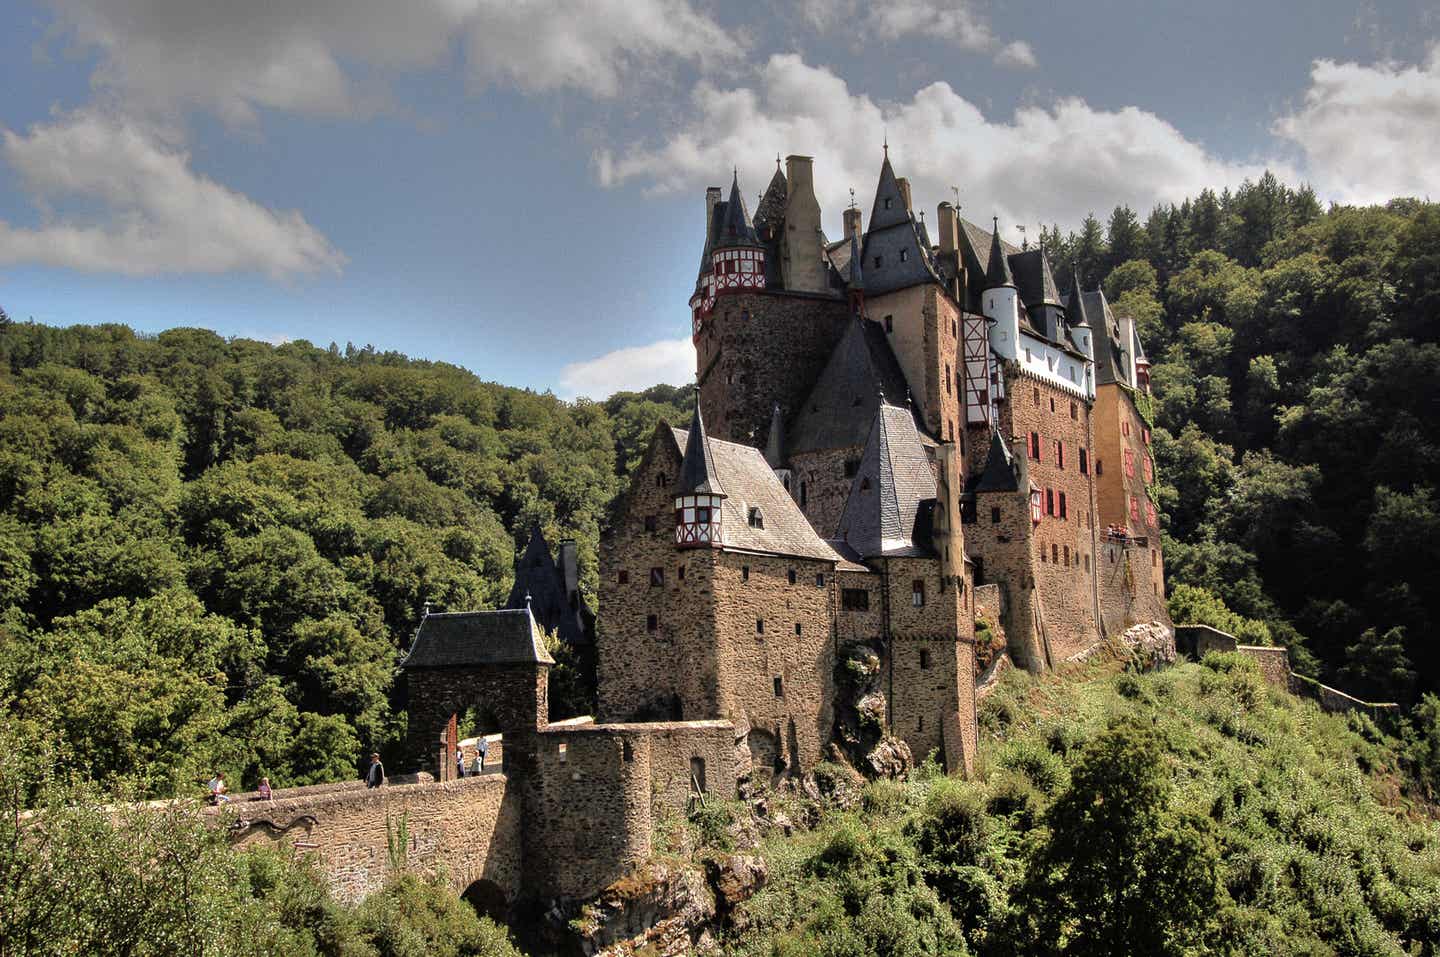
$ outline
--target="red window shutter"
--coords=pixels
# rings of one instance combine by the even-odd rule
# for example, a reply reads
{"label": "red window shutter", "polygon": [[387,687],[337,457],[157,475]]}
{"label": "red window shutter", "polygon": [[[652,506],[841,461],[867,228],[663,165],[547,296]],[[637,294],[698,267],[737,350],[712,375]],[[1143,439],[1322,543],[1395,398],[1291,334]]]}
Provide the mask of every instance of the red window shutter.
{"label": "red window shutter", "polygon": [[1130,516],[1133,521],[1139,521],[1140,516],[1138,498],[1133,495],[1130,498]]}
{"label": "red window shutter", "polygon": [[1129,477],[1135,477],[1134,453],[1133,450],[1127,449],[1124,452],[1124,466],[1125,474]]}
{"label": "red window shutter", "polygon": [[1143,472],[1145,481],[1148,483],[1152,482],[1154,476],[1152,458],[1146,454],[1143,459]]}

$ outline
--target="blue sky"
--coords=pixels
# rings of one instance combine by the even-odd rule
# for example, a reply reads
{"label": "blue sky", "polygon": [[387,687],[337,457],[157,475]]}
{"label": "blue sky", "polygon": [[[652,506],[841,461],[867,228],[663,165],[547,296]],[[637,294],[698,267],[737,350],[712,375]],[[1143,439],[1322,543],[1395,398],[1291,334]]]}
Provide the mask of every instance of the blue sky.
{"label": "blue sky", "polygon": [[227,335],[373,345],[460,364],[487,378],[571,396],[677,380],[693,373],[686,303],[699,257],[704,186],[725,183],[733,165],[751,197],[765,187],[777,153],[812,154],[827,230],[836,235],[850,187],[868,211],[884,135],[924,209],[959,192],[966,216],[982,222],[997,214],[1008,231],[1045,222],[1070,226],[1123,202],[1139,211],[1272,169],[1338,202],[1440,193],[1440,8],[1432,3],[1046,2],[797,0],[755,5],[687,0],[290,0],[282,5],[208,0],[12,0],[0,11],[0,302],[12,317],[58,324],[121,321],[145,331],[199,324]]}

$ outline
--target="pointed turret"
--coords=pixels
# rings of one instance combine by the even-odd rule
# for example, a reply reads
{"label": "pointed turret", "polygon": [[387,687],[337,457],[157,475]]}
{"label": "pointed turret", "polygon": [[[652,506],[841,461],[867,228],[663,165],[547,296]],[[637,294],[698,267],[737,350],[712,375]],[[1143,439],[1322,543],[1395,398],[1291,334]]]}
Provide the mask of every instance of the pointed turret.
{"label": "pointed turret", "polygon": [[682,547],[720,547],[722,543],[722,517],[723,501],[726,497],[721,485],[700,410],[697,390],[695,407],[687,438],[675,500],[676,522],[676,545]]}
{"label": "pointed turret", "polygon": [[1093,375],[1094,345],[1094,329],[1085,300],[1085,294],[1082,289],[1078,264],[1073,264],[1074,286],[1066,307],[1069,334],[1077,349],[1087,357],[1086,372],[1086,393],[1090,392]]}
{"label": "pointed turret", "polygon": [[868,230],[872,232],[908,222],[909,215],[899,183],[889,159],[887,149],[880,174]]}
{"label": "pointed turret", "polygon": [[779,157],[777,157],[775,172],[757,207],[753,220],[753,224],[757,233],[763,240],[772,241],[778,237],[777,231],[784,221],[787,201],[788,183],[785,175],[781,170]]}
{"label": "pointed turret", "polygon": [[1074,279],[1074,285],[1066,307],[1068,323],[1075,328],[1081,326],[1087,327],[1091,326],[1084,302],[1084,295],[1082,291],[1078,263],[1071,266]]}
{"label": "pointed turret", "polygon": [[738,184],[738,170],[733,174],[731,191],[725,207],[725,214],[720,233],[715,245],[717,249],[727,247],[759,245],[746,205]]}
{"label": "pointed turret", "polygon": [[997,429],[992,432],[991,445],[984,469],[975,480],[970,490],[976,492],[1013,492],[1019,488],[1018,480],[1012,456],[1009,448]]}
{"label": "pointed turret", "polygon": [[986,288],[991,289],[1001,287],[1014,287],[1014,281],[1007,257],[1004,255],[998,229],[998,216],[993,218],[994,227],[992,237],[989,260],[989,266],[986,278]]}

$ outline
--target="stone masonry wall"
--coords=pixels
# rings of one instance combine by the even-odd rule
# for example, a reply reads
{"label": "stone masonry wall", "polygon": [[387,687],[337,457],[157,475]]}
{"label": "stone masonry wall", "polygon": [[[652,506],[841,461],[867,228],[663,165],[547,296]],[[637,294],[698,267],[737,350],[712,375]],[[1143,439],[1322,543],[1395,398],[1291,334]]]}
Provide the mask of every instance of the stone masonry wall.
{"label": "stone masonry wall", "polygon": [[[719,672],[712,577],[715,552],[707,549],[678,549],[674,543],[673,487],[680,468],[680,456],[669,435],[658,431],[618,509],[600,555],[601,579],[597,625],[599,695],[598,716],[603,722],[661,718],[712,718],[719,715]],[[651,569],[660,569],[660,584],[652,584]]]}
{"label": "stone masonry wall", "polygon": [[711,437],[764,447],[768,435],[773,403],[778,401],[788,419],[805,398],[843,332],[850,315],[848,303],[836,297],[777,291],[720,295],[696,342],[701,407]]}
{"label": "stone masonry wall", "polygon": [[412,770],[422,770],[441,776],[449,771],[435,766],[441,738],[451,717],[472,707],[479,708],[496,727],[482,729],[487,731],[498,730],[534,729],[548,720],[548,665],[511,665],[469,669],[408,669],[406,675],[409,697],[407,743],[407,760]]}
{"label": "stone masonry wall", "polygon": [[521,891],[521,798],[504,775],[490,774],[450,782],[354,790],[350,789],[281,797],[269,802],[236,802],[224,808],[206,808],[206,815],[218,818],[231,813],[251,823],[235,834],[238,847],[277,845],[294,848],[298,854],[312,854],[336,897],[352,903],[381,888],[390,872],[387,844],[387,823],[392,829],[405,819],[410,837],[407,854],[409,864],[429,873],[443,870],[457,892],[480,880],[492,882],[512,903]]}
{"label": "stone masonry wall", "polygon": [[[1114,613],[1123,616],[1119,622],[1112,622],[1110,608],[1104,608],[1107,627],[1119,631],[1129,622],[1154,620],[1169,621],[1164,609],[1165,595],[1163,557],[1161,553],[1158,524],[1149,524],[1146,506],[1151,502],[1145,479],[1145,462],[1150,460],[1153,476],[1153,449],[1146,440],[1147,432],[1129,389],[1116,384],[1098,386],[1093,421],[1097,518],[1102,540],[1105,528],[1111,525],[1125,526],[1131,535],[1147,539],[1146,549],[1132,549],[1130,558],[1132,586],[1128,593],[1115,596],[1110,603],[1122,610]],[[1126,474],[1125,452],[1131,453],[1134,475]],[[1131,517],[1131,498],[1137,503],[1137,517]]]}
{"label": "stone masonry wall", "polygon": [[736,743],[736,728],[730,721],[659,722],[619,726],[623,730],[645,735],[649,739],[652,804],[684,811],[692,791],[691,773],[693,758],[703,761],[705,792],[724,800],[735,798],[737,778],[744,769],[740,766]]}
{"label": "stone masonry wall", "polygon": [[1285,647],[1254,646],[1236,645],[1236,651],[1256,661],[1265,680],[1273,686],[1285,690],[1291,690],[1291,672],[1288,651]]}
{"label": "stone masonry wall", "polygon": [[[883,634],[884,577],[876,572],[848,571],[838,571],[835,577],[837,592],[835,602],[835,631],[840,642],[862,641],[867,642],[881,638]],[[866,610],[850,609],[845,608],[844,594],[846,590],[866,592]]]}
{"label": "stone masonry wall", "polygon": [[716,714],[700,716],[726,718],[749,730],[757,759],[767,734],[791,771],[808,770],[820,761],[833,726],[834,666],[831,615],[833,563],[806,559],[722,552],[715,563],[716,633],[719,643],[721,708]]}
{"label": "stone masonry wall", "polygon": [[[960,386],[962,372],[958,364],[959,323],[960,311],[936,284],[928,283],[895,291],[867,301],[866,314],[889,329],[887,337],[904,373],[914,400],[920,406],[926,430],[942,441],[960,441],[962,393]],[[894,403],[900,404],[905,397],[887,397]]]}
{"label": "stone masonry wall", "polygon": [[[790,464],[792,471],[792,494],[811,524],[822,538],[835,538],[853,479],[845,475],[847,462],[854,462],[858,468],[864,450],[861,445],[816,451],[793,456]],[[799,490],[804,482],[804,494]]]}
{"label": "stone masonry wall", "polygon": [[1001,624],[1006,633],[1009,653],[1016,666],[1033,671],[1047,669],[1051,664],[1041,627],[1039,603],[1035,590],[1037,559],[1031,544],[1031,521],[1028,495],[1022,492],[988,492],[977,494],[977,521],[966,528],[966,542],[970,555],[979,565],[984,582],[994,584],[1002,594],[1000,604],[1003,610]]}

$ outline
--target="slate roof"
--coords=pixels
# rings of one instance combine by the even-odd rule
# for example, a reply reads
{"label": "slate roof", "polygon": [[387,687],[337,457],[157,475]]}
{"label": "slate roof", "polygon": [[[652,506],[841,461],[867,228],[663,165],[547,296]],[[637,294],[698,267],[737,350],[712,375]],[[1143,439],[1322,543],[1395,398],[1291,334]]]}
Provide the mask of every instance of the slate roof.
{"label": "slate roof", "polygon": [[544,646],[542,636],[528,608],[515,609],[428,614],[422,620],[411,649],[402,663],[403,668],[437,668],[516,664],[555,664]]}
{"label": "slate roof", "polygon": [[866,285],[867,292],[880,294],[932,281],[941,282],[925,229],[906,206],[887,154],[883,163],[870,219],[861,250],[867,272]]}
{"label": "slate roof", "polygon": [[1008,258],[1022,302],[1032,311],[1042,305],[1064,307],[1048,259],[1042,248],[1033,248],[1012,254]]}
{"label": "slate roof", "polygon": [[738,172],[732,179],[732,186],[728,200],[725,204],[722,223],[714,244],[714,248],[760,245],[738,186]]}
{"label": "slate roof", "polygon": [[783,469],[786,461],[784,435],[784,419],[780,404],[776,401],[772,406],[772,416],[764,455],[767,463],[773,469]]}
{"label": "slate roof", "polygon": [[787,452],[791,458],[800,453],[829,449],[864,446],[883,392],[893,402],[902,402],[908,391],[906,379],[879,323],[857,317],[851,320],[801,407],[794,416]]}
{"label": "slate roof", "polygon": [[[722,502],[722,544],[726,549],[840,561],[840,556],[820,538],[778,479],[758,449],[712,438],[708,442],[716,472],[728,495]],[[691,432],[667,425],[678,449],[688,447]],[[751,528],[747,511],[758,506],[763,518],[763,528]]]}
{"label": "slate roof", "polygon": [[777,158],[777,168],[758,205],[754,215],[753,224],[757,231],[766,226],[774,227],[783,222],[787,200],[788,184]]}
{"label": "slate roof", "polygon": [[985,275],[986,281],[986,288],[990,289],[1014,285],[1014,281],[1007,258],[1003,251],[1002,244],[998,230],[998,218],[996,216],[990,245],[988,270]]}
{"label": "slate roof", "polygon": [[557,633],[560,639],[571,645],[592,644],[594,639],[594,614],[579,591],[577,570],[574,566],[574,542],[562,543],[562,555],[569,548],[568,568],[554,560],[549,545],[538,525],[534,525],[526,547],[516,564],[514,584],[504,606],[508,609],[524,609],[528,595],[532,613],[542,629]]}
{"label": "slate roof", "polygon": [[1090,326],[1091,324],[1085,305],[1085,296],[1079,283],[1077,270],[1075,285],[1067,300],[1066,310],[1068,323],[1072,326]]}
{"label": "slate roof", "polygon": [[1084,293],[1085,310],[1092,326],[1096,329],[1095,342],[1095,379],[1097,386],[1129,381],[1122,371],[1126,362],[1124,351],[1121,347],[1119,325],[1110,309],[1103,290],[1097,290]]}
{"label": "slate roof", "polygon": [[1137,363],[1148,364],[1148,358],[1145,353],[1138,332],[1138,326],[1132,324],[1133,334],[1133,345],[1135,358]]}
{"label": "slate roof", "polygon": [[934,474],[910,410],[883,402],[876,412],[857,474],[853,480],[838,527],[839,534],[862,559],[883,556],[934,554],[931,523],[936,491]]}
{"label": "slate roof", "polygon": [[725,202],[717,202],[711,211],[711,215],[707,227],[706,239],[702,253],[702,260],[696,282],[696,290],[699,291],[704,281],[704,277],[713,270],[712,255],[725,213]]}
{"label": "slate roof", "polygon": [[1010,449],[998,431],[992,431],[991,444],[984,470],[977,476],[972,476],[967,482],[966,492],[1001,492],[1018,490],[1018,481]]}
{"label": "slate roof", "polygon": [[715,466],[711,448],[711,443],[705,430],[697,397],[680,470],[678,493],[682,495],[702,494],[722,496],[726,494]]}

